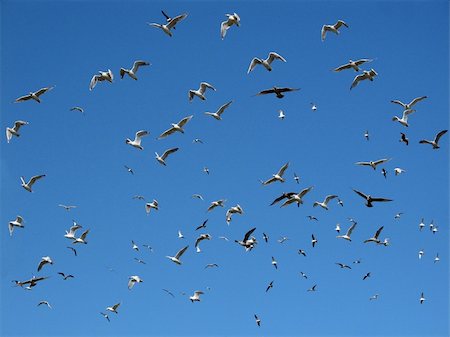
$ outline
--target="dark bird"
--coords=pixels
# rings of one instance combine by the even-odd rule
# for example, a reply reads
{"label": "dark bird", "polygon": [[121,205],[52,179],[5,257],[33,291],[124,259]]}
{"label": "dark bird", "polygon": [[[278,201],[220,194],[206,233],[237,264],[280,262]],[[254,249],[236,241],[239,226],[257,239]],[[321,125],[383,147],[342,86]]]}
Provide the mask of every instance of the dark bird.
{"label": "dark bird", "polygon": [[318,220],[315,216],[309,215],[308,214],[307,218],[312,221],[313,220],[318,221]]}
{"label": "dark bird", "polygon": [[124,166],[127,171],[128,172],[132,174],[133,176],[134,174],[134,173],[133,169],[129,167],[126,165],[124,165]]}
{"label": "dark bird", "polygon": [[371,273],[369,272],[363,276],[363,280],[368,279],[366,278],[370,277]]}
{"label": "dark bird", "polygon": [[335,263],[340,266],[341,269],[346,268],[351,269],[351,267],[345,264],[341,263]]}
{"label": "dark bird", "polygon": [[196,231],[203,228],[206,228],[206,225],[209,219],[206,219],[200,226],[196,227],[195,231],[196,229]]}
{"label": "dark bird", "polygon": [[173,293],[166,289],[161,289],[168,294],[173,297],[175,297]]}
{"label": "dark bird", "polygon": [[308,292],[312,291],[311,292],[317,291],[316,290],[317,285],[315,283],[315,285],[307,290]]}
{"label": "dark bird", "polygon": [[400,132],[401,136],[401,140],[400,138],[399,142],[403,142],[407,145],[409,145],[409,140],[406,135],[407,134],[401,133]]}
{"label": "dark bird", "polygon": [[366,204],[364,204],[368,207],[373,207],[372,203],[375,202],[388,202],[393,201],[392,199],[380,198],[375,198],[369,195],[367,195],[361,192],[354,189],[352,190],[366,200]]}
{"label": "dark bird", "polygon": [[386,180],[387,177],[387,172],[383,167],[381,171],[381,172]]}
{"label": "dark bird", "polygon": [[263,240],[267,243],[269,238],[267,234],[263,232]]}
{"label": "dark bird", "polygon": [[440,148],[438,144],[439,141],[442,136],[448,132],[448,130],[443,130],[436,134],[436,135],[433,141],[428,140],[420,140],[419,143],[422,144],[428,144],[432,145],[433,149],[438,149]]}
{"label": "dark bird", "polygon": [[47,277],[37,277],[33,276],[31,279],[24,281],[13,280],[14,283],[18,286],[23,287],[24,285],[28,285],[27,288],[27,289],[31,289],[32,287],[36,286],[38,282],[49,278]]}
{"label": "dark bird", "polygon": [[71,247],[65,247],[73,251],[74,255],[77,256],[77,250],[75,248]]}
{"label": "dark bird", "polygon": [[297,193],[295,192],[284,192],[281,196],[277,197],[270,205],[271,206],[283,200],[284,199],[289,199],[295,194]]}
{"label": "dark bird", "polygon": [[257,244],[257,241],[255,237],[251,237],[252,233],[256,230],[256,227],[255,227],[246,232],[246,233],[242,241],[236,240],[234,241],[237,243],[242,246],[246,248],[247,251],[253,249],[255,244]]}
{"label": "dark bird", "polygon": [[63,280],[67,280],[69,278],[74,278],[74,276],[70,274],[67,275],[62,272],[59,272],[57,273],[63,277]]}
{"label": "dark bird", "polygon": [[275,281],[271,281],[267,287],[266,290],[267,293],[269,290],[269,289],[273,288],[273,282]]}
{"label": "dark bird", "polygon": [[280,87],[272,87],[274,88],[264,90],[259,92],[256,96],[259,95],[271,94],[274,93],[278,99],[279,97],[280,99],[284,97],[284,94],[282,93],[296,91],[301,90],[298,88]]}
{"label": "dark bird", "polygon": [[302,255],[306,257],[306,252],[304,250],[300,249],[298,251],[299,256],[300,255]]}
{"label": "dark bird", "polygon": [[315,237],[313,233],[312,235],[312,239],[311,244],[312,242],[312,247],[315,247],[315,245],[318,241]]}
{"label": "dark bird", "polygon": [[255,314],[254,315],[254,316],[256,323],[258,326],[259,327],[260,327],[261,321],[259,317]]}

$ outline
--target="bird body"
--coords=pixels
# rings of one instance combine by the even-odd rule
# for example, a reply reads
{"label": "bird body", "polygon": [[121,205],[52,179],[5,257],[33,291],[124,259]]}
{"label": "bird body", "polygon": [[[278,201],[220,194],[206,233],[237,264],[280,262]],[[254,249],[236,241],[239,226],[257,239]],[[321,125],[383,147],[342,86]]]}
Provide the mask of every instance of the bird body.
{"label": "bird body", "polygon": [[369,71],[364,70],[362,74],[357,75],[354,79],[351,85],[350,90],[357,86],[358,85],[360,81],[367,80],[373,81],[374,77],[375,77],[379,74],[373,69],[372,69]]}
{"label": "bird body", "polygon": [[189,90],[188,95],[189,101],[192,101],[195,96],[201,99],[202,100],[206,100],[206,98],[204,95],[206,91],[207,88],[212,89],[210,90],[216,91],[216,89],[210,84],[206,82],[201,82],[198,90],[192,90],[194,89]]}
{"label": "bird body", "polygon": [[369,166],[373,168],[373,170],[376,170],[376,167],[381,164],[385,163],[391,159],[389,158],[383,158],[385,159],[381,159],[374,161],[366,161],[356,162],[355,165],[364,166]]}
{"label": "bird body", "polygon": [[6,134],[7,142],[8,144],[11,140],[13,136],[18,137],[20,137],[19,130],[22,126],[30,124],[28,122],[20,120],[17,121],[15,121],[14,125],[12,128],[8,127],[6,127]]}
{"label": "bird body", "polygon": [[115,313],[118,314],[118,311],[117,310],[121,303],[117,303],[117,304],[112,305],[114,306],[108,307],[105,309],[108,311],[110,311]]}
{"label": "bird body", "polygon": [[169,259],[173,262],[179,265],[183,264],[182,263],[180,259],[181,257],[185,252],[188,248],[190,246],[185,246],[185,247],[181,249],[177,252],[175,256],[167,256],[165,257]]}
{"label": "bird body", "polygon": [[42,257],[37,269],[37,271],[40,271],[44,265],[49,264],[53,264],[53,262],[51,258],[49,257],[51,256],[46,256]]}
{"label": "bird body", "polygon": [[133,140],[132,140],[128,138],[126,139],[125,143],[136,148],[140,150],[141,150],[145,149],[141,146],[142,137],[146,136],[150,133],[148,131],[144,130],[139,130],[141,131],[137,131],[135,135],[135,139]]}
{"label": "bird body", "polygon": [[193,303],[197,301],[199,302],[200,300],[200,295],[205,293],[201,291],[195,291],[193,295],[189,297],[190,301]]}
{"label": "bird body", "polygon": [[342,26],[349,27],[344,21],[340,20],[339,20],[333,25],[323,25],[321,31],[321,37],[322,41],[324,41],[326,37],[327,32],[332,32],[336,34],[337,36],[339,33],[339,28]]}
{"label": "bird body", "polygon": [[145,206],[146,213],[149,214],[152,208],[153,209],[158,210],[159,208],[159,204],[157,200],[155,199],[150,203],[146,203]]}
{"label": "bird body", "polygon": [[274,60],[279,60],[283,62],[287,62],[282,56],[277,53],[271,51],[266,59],[261,59],[256,57],[252,59],[252,60],[249,66],[247,73],[248,74],[259,64],[263,66],[269,71],[273,71],[271,65]]}
{"label": "bird body", "polygon": [[183,126],[190,121],[193,116],[194,115],[191,115],[184,118],[177,123],[171,123],[172,127],[162,133],[157,139],[161,139],[166,137],[176,132],[184,133],[184,131]]}
{"label": "bird body", "polygon": [[142,280],[139,276],[135,275],[134,275],[129,277],[128,288],[130,291],[133,288],[136,283],[140,283],[143,282],[143,278]]}
{"label": "bird body", "polygon": [[172,18],[167,18],[167,20],[168,20],[166,24],[148,23],[147,24],[153,27],[159,28],[166,34],[172,38],[173,34],[170,29],[175,29],[175,25],[179,22],[185,19],[188,15],[189,14],[185,13]]}
{"label": "bird body", "polygon": [[408,110],[404,110],[402,114],[402,118],[397,117],[399,116],[394,116],[392,117],[392,121],[396,121],[400,123],[402,125],[406,127],[408,127],[409,126],[408,121],[408,116],[416,111],[412,109],[406,109]]}
{"label": "bird body", "polygon": [[373,207],[373,202],[387,202],[392,201],[392,199],[380,198],[375,198],[369,195],[367,195],[361,192],[354,189],[352,190],[367,201],[365,205],[368,207]]}
{"label": "bird body", "polygon": [[19,215],[18,215],[15,220],[13,220],[8,223],[8,227],[10,235],[11,237],[15,228],[13,227],[24,228],[23,222],[23,218]]}
{"label": "bird body", "polygon": [[20,177],[21,181],[21,186],[26,190],[29,192],[32,192],[32,186],[40,179],[45,177],[46,175],[42,174],[44,175],[39,175],[31,177],[29,181],[27,183],[24,179],[24,177]]}
{"label": "bird body", "polygon": [[227,18],[227,20],[222,22],[221,25],[220,32],[222,40],[224,39],[229,28],[235,25],[239,27],[240,25],[240,18],[238,14],[236,13],[232,13],[234,14],[226,14]]}
{"label": "bird body", "polygon": [[99,71],[99,73],[93,76],[90,82],[89,89],[91,91],[92,91],[98,82],[105,81],[112,83],[114,78],[112,71],[109,68],[108,71]]}
{"label": "bird body", "polygon": [[150,63],[145,61],[139,60],[138,60],[133,63],[133,67],[130,69],[120,68],[120,75],[123,80],[124,75],[126,74],[133,79],[136,80],[138,79],[136,75],[136,73],[141,66],[149,66],[150,64]]}

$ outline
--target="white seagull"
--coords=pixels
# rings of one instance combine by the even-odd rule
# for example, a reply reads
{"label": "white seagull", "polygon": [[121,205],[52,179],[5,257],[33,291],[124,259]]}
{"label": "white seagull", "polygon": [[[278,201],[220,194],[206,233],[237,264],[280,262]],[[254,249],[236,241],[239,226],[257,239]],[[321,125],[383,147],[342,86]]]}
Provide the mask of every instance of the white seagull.
{"label": "white seagull", "polygon": [[261,59],[256,57],[252,59],[252,60],[249,66],[247,73],[248,74],[259,64],[265,67],[268,71],[272,71],[271,63],[275,60],[279,60],[283,62],[288,62],[282,56],[275,52],[270,52],[267,58],[265,59]]}
{"label": "white seagull", "polygon": [[356,61],[350,60],[349,61],[349,62],[334,69],[335,72],[338,72],[347,69],[353,69],[357,72],[361,71],[360,70],[359,66],[367,62],[371,62],[373,60],[369,59],[360,59]]}
{"label": "white seagull", "polygon": [[378,239],[379,236],[384,227],[385,226],[381,226],[376,232],[373,237],[370,238],[364,241],[364,243],[374,242],[375,243],[380,243],[380,239]]}
{"label": "white seagull", "polygon": [[81,243],[83,244],[87,244],[86,237],[90,230],[91,229],[87,229],[87,230],[83,232],[79,238],[74,238],[73,244]]}
{"label": "white seagull", "polygon": [[184,236],[181,231],[182,230],[178,230],[178,237],[179,239],[183,239],[184,237]]}
{"label": "white seagull", "polygon": [[220,31],[222,40],[224,39],[228,29],[232,26],[235,25],[239,27],[240,25],[240,18],[238,14],[236,13],[231,14],[226,14],[227,18],[227,20],[222,22],[221,25]]}
{"label": "white seagull", "polygon": [[132,141],[131,139],[127,138],[125,142],[125,143],[138,149],[142,150],[144,149],[141,145],[141,143],[142,137],[146,136],[150,133],[148,131],[144,130],[139,130],[141,131],[137,131],[135,135],[135,139]]}
{"label": "white seagull", "polygon": [[152,208],[153,209],[157,210],[159,209],[159,205],[157,200],[155,199],[150,203],[146,203],[145,206],[146,213],[149,214]]}
{"label": "white seagull", "polygon": [[423,96],[415,98],[414,98],[410,103],[406,104],[402,102],[399,100],[391,100],[391,103],[397,104],[402,106],[404,110],[408,110],[412,108],[415,104],[427,98],[427,96]]}
{"label": "white seagull", "polygon": [[21,186],[26,190],[30,192],[32,192],[32,187],[35,182],[40,179],[46,176],[45,174],[41,175],[34,176],[27,182],[25,182],[24,177],[20,177],[21,182]]}
{"label": "white seagull", "polygon": [[194,97],[195,96],[196,96],[202,100],[206,100],[206,98],[204,95],[207,88],[212,89],[210,90],[216,91],[216,89],[210,84],[206,82],[201,82],[198,90],[192,90],[194,89],[189,90],[188,95],[189,101],[192,101]]}
{"label": "white seagull", "polygon": [[235,206],[234,206],[227,210],[226,215],[226,221],[228,225],[231,221],[231,218],[233,214],[243,214],[244,211],[243,211],[242,207],[238,204]]}
{"label": "white seagull", "polygon": [[165,160],[168,156],[169,155],[177,151],[178,151],[179,148],[177,147],[175,148],[171,148],[165,151],[162,156],[158,156],[160,155],[156,152],[155,153],[156,157],[155,157],[158,162],[163,165],[166,166]]}
{"label": "white seagull", "polygon": [[422,218],[420,223],[419,224],[419,229],[421,232],[424,227],[425,227],[424,218]]}
{"label": "white seagull", "polygon": [[138,246],[134,241],[134,240],[131,241],[132,245],[132,249],[136,251],[139,251],[139,247]]}
{"label": "white seagull", "polygon": [[118,314],[118,311],[117,310],[121,303],[117,303],[113,305],[114,306],[108,307],[105,309],[108,311],[110,311],[115,313]]}
{"label": "white seagull", "polygon": [[192,303],[196,301],[200,301],[200,295],[205,293],[201,291],[195,291],[192,297],[191,295],[189,298]]}
{"label": "white seagull", "polygon": [[74,221],[73,220],[73,224],[70,228],[68,232],[66,229],[66,234],[63,236],[66,238],[73,240],[75,239],[75,233],[78,229],[82,228],[82,226],[78,224]]}
{"label": "white seagull", "polygon": [[394,116],[392,117],[392,121],[397,121],[402,125],[406,127],[408,127],[409,126],[408,121],[408,116],[414,112],[416,111],[412,109],[408,109],[403,111],[402,118],[397,117],[399,116]]}
{"label": "white seagull", "polygon": [[9,222],[8,225],[10,236],[12,236],[14,229],[14,227],[24,228],[23,222],[23,218],[19,215],[18,215],[15,220]]}
{"label": "white seagull", "polygon": [[224,104],[215,112],[214,113],[210,112],[205,112],[205,115],[211,116],[217,120],[221,120],[222,119],[221,116],[224,111],[233,103],[233,101],[229,101],[229,102]]}
{"label": "white seagull", "polygon": [[277,266],[277,262],[273,256],[272,257],[272,262],[271,263],[275,268],[275,269],[279,268]]}
{"label": "white seagull", "polygon": [[70,205],[59,204],[58,207],[62,207],[63,208],[67,211],[70,211],[72,209],[77,207],[78,206]]}
{"label": "white seagull", "polygon": [[49,264],[53,264],[53,263],[52,259],[48,256],[43,256],[45,257],[42,257],[37,269],[37,271],[40,271],[44,265]]}
{"label": "white seagull", "polygon": [[422,303],[426,300],[424,296],[424,293],[422,292],[419,300],[421,305],[422,304],[424,304]]}
{"label": "white seagull", "polygon": [[396,176],[406,172],[404,169],[396,167],[395,169],[394,167],[394,172]]}
{"label": "white seagull", "polygon": [[358,85],[360,81],[367,80],[373,81],[374,77],[378,75],[378,73],[373,69],[372,69],[369,71],[364,70],[362,74],[357,75],[354,79],[351,85],[350,90],[357,86]]}
{"label": "white seagull", "polygon": [[221,199],[216,201],[211,202],[211,203],[207,210],[208,212],[215,208],[219,206],[222,207],[224,207],[224,202],[227,200]]}
{"label": "white seagull", "polygon": [[324,209],[328,210],[328,205],[329,201],[333,199],[339,197],[336,195],[327,195],[324,201],[323,202],[319,202],[317,201],[313,203],[313,207],[319,206],[323,208]]}
{"label": "white seagull", "polygon": [[132,78],[132,79],[137,80],[136,73],[141,66],[149,66],[150,64],[149,62],[138,60],[133,63],[133,65],[132,69],[130,69],[120,68],[120,75],[123,80],[124,75],[127,74]]}
{"label": "white seagull", "polygon": [[256,227],[255,227],[246,232],[246,233],[244,236],[243,240],[239,241],[240,240],[235,240],[235,242],[244,247],[245,247],[246,251],[252,250],[253,249],[255,244],[257,244],[257,239],[250,235],[256,230]]}
{"label": "white seagull", "polygon": [[280,109],[278,112],[279,112],[278,118],[282,120],[284,120],[285,116],[284,111]]}
{"label": "white seagull", "polygon": [[440,148],[438,144],[439,141],[442,136],[448,132],[448,130],[443,130],[436,134],[436,135],[433,141],[428,140],[420,140],[419,143],[422,144],[428,144],[432,145],[433,149],[438,149]]}
{"label": "white seagull", "polygon": [[356,226],[355,222],[348,230],[345,235],[339,235],[335,237],[337,238],[341,238],[346,240],[351,241],[351,236],[352,232]]}
{"label": "white seagull", "polygon": [[185,247],[178,251],[175,256],[166,256],[166,258],[170,259],[170,260],[179,265],[181,265],[182,264],[180,260],[181,257],[188,248],[190,246],[185,246]]}
{"label": "white seagull", "polygon": [[440,253],[437,253],[435,258],[434,259],[434,263],[436,263],[440,261],[439,254]]}
{"label": "white seagull", "polygon": [[20,137],[19,130],[23,125],[28,125],[29,123],[25,121],[19,120],[17,121],[15,121],[14,125],[12,128],[8,127],[6,127],[6,134],[7,142],[8,144],[11,140],[13,136]]}
{"label": "white seagull", "polygon": [[334,33],[337,35],[339,34],[339,30],[338,29],[342,26],[349,27],[344,21],[340,20],[339,20],[333,25],[323,25],[323,26],[321,30],[321,37],[322,41],[324,41],[326,37],[327,32],[329,31]]}
{"label": "white seagull", "polygon": [[276,181],[284,182],[285,181],[283,177],[283,175],[285,171],[288,167],[289,166],[289,162],[285,164],[284,164],[277,173],[272,175],[272,177],[265,181],[264,182],[262,181],[260,182],[264,185],[267,185]]}
{"label": "white seagull", "polygon": [[162,133],[158,138],[159,139],[165,138],[166,137],[174,133],[175,132],[179,132],[184,133],[183,126],[190,121],[193,116],[194,115],[191,115],[184,118],[177,123],[171,123],[172,127]]}
{"label": "white seagull", "polygon": [[355,165],[364,166],[369,166],[376,170],[376,167],[381,164],[385,163],[391,159],[389,158],[383,158],[385,159],[380,159],[375,161],[371,161],[363,162],[365,161],[357,162],[356,161]]}
{"label": "white seagull", "polygon": [[27,95],[22,96],[20,97],[15,100],[15,103],[17,103],[25,101],[32,99],[39,103],[41,102],[39,96],[40,96],[46,92],[54,88],[54,86],[50,87],[48,87],[42,88],[35,92],[31,92]]}
{"label": "white seagull", "polygon": [[147,24],[153,27],[160,28],[163,32],[171,37],[173,36],[171,30],[173,27],[174,29],[176,24],[186,18],[188,15],[189,14],[185,13],[172,18],[167,24],[147,23]]}
{"label": "white seagull", "polygon": [[[303,199],[302,199],[307,193],[313,189],[312,185],[311,187],[306,188],[301,191],[297,194],[295,194],[295,193],[287,197],[288,199],[279,207],[283,207],[296,202],[299,208],[300,204],[303,204]],[[317,218],[311,216],[310,219],[311,220],[317,220]]]}
{"label": "white seagull", "polygon": [[90,81],[89,90],[92,91],[98,82],[105,81],[105,80],[111,83],[113,82],[114,77],[112,72],[109,68],[108,71],[99,71],[99,74],[94,75]]}
{"label": "white seagull", "polygon": [[200,242],[204,240],[211,240],[211,238],[210,234],[206,234],[208,233],[204,234],[200,234],[200,236],[196,239],[195,243],[195,247],[198,254],[199,253],[201,252],[199,245]]}
{"label": "white seagull", "polygon": [[128,289],[131,290],[136,283],[140,283],[143,282],[143,278],[142,280],[139,276],[135,275],[132,275],[134,276],[130,276],[129,279],[128,285]]}

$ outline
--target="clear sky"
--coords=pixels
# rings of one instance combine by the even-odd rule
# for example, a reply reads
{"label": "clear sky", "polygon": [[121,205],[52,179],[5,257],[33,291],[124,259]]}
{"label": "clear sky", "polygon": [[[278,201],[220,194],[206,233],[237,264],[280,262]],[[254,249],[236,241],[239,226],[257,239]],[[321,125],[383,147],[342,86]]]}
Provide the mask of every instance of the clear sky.
{"label": "clear sky", "polygon": [[[133,1],[1,1],[1,124],[4,129],[20,119],[29,122],[9,144],[1,137],[1,336],[447,336],[449,332],[449,135],[442,137],[439,151],[417,142],[431,138],[449,125],[449,6],[447,1],[324,1],[145,2]],[[361,67],[378,71],[378,77],[349,90],[356,71],[332,72],[335,67],[360,58],[374,59]],[[73,245],[63,236],[74,219],[90,231],[87,245],[76,245],[78,257],[65,247]],[[300,190],[314,185],[301,207],[268,206],[280,193]],[[422,94],[429,97],[416,105],[407,128],[390,119],[402,113],[402,107],[389,102],[395,98],[407,103]],[[162,9],[172,16],[187,12],[189,16],[177,25],[172,38],[145,22],[163,23]],[[274,61],[272,73],[260,66],[246,74],[252,57],[266,58],[270,50],[281,54],[288,62]],[[218,90],[206,92],[207,101],[188,101],[188,89],[197,89],[201,81],[209,82]],[[187,115],[194,115],[183,133],[156,140],[159,134]],[[253,95],[276,85],[302,89],[283,98]],[[138,81],[118,76],[120,67],[130,68],[139,58],[152,64],[138,70]],[[395,201],[368,208],[352,188]],[[91,91],[87,90],[92,75],[111,68],[115,76],[113,83],[101,82]],[[235,11],[241,17],[241,25],[231,27],[223,41],[220,37],[220,23]],[[236,244],[252,226],[259,243],[250,253]],[[323,24],[334,24],[340,18],[350,26],[341,28],[339,36],[329,33],[323,43],[319,35]],[[41,96],[42,104],[32,101],[11,103],[18,97],[47,86],[56,87]],[[13,286],[12,280],[26,280],[34,276],[50,276],[30,291]],[[336,238],[335,226],[339,222],[344,233],[350,225],[348,216],[358,220],[350,242]],[[355,166],[354,162],[391,158],[383,167],[389,172],[385,180],[379,168]],[[261,186],[259,179],[266,180],[288,161],[284,182]],[[342,207],[332,200],[328,211],[311,205],[329,194],[337,194],[344,203]],[[29,177],[46,173],[30,193],[21,188],[19,176]],[[141,151],[125,144],[139,130],[149,130]],[[362,243],[384,225],[380,238],[390,238],[389,247]],[[168,157],[166,168],[156,161],[154,153],[176,146],[180,150]],[[143,201],[131,199],[137,194],[159,202],[159,210],[146,214]],[[233,99],[233,104],[224,112],[222,122],[204,115]],[[188,244],[181,267],[164,258]],[[226,209],[239,203],[245,214],[235,215],[229,226],[225,222]],[[9,236],[8,223],[20,214],[26,225]],[[120,301],[119,314],[110,313],[110,324],[98,312]],[[209,233],[213,239],[200,243],[202,253],[195,253],[194,242],[199,233]],[[128,291],[127,284],[130,275],[138,275],[145,281]],[[226,198],[225,207],[206,212],[211,201]],[[36,272],[41,257],[49,255],[55,262]],[[191,303],[188,298],[197,289],[205,292],[200,302]],[[404,131],[410,140],[409,147],[398,141]],[[75,278],[64,281],[57,272],[72,273]],[[68,110],[74,106],[83,106],[86,114]],[[352,270],[340,269],[335,262],[350,264]],[[434,234],[427,228],[432,220],[439,230]],[[52,309],[37,305],[42,299],[50,302]],[[69,213],[57,204],[76,205]],[[319,239],[315,249],[311,245],[311,233]],[[427,227],[420,233],[418,225],[423,217]],[[194,231],[207,218],[208,228]],[[131,239],[141,247],[139,252],[132,250]],[[282,108],[287,118],[278,120],[278,110]],[[220,267],[204,269],[207,263],[217,263]],[[427,297],[424,305],[419,303],[421,291]],[[253,314],[260,316],[261,328],[256,325]],[[204,201],[191,197],[195,192],[203,195]],[[262,240],[263,231],[270,236],[268,244]],[[272,255],[278,262],[278,271],[271,264]],[[395,167],[407,171],[395,177]],[[134,169],[134,176],[126,171],[124,164]],[[308,221],[307,215],[315,215],[319,221]],[[269,281],[274,281],[274,287],[265,293]],[[283,235],[290,238],[282,244],[277,242]],[[294,171],[300,178],[300,185],[293,180]],[[192,143],[194,138],[201,138],[205,144]],[[297,249],[305,249],[307,256],[298,255]],[[317,103],[317,111],[311,111],[311,102]],[[317,292],[306,292],[316,283]],[[161,289],[171,290],[174,299]],[[426,253],[419,261],[419,249]],[[441,262],[433,263],[437,252]],[[180,229],[186,238],[177,238]],[[153,246],[152,253],[142,244]],[[361,280],[368,271],[372,277]],[[370,141],[363,136],[368,129]]]}

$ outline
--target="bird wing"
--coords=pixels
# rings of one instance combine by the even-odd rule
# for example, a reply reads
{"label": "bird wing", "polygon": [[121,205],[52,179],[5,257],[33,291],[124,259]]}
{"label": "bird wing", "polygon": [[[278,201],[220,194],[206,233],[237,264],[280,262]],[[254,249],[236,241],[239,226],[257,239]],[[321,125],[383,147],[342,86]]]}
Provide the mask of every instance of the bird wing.
{"label": "bird wing", "polygon": [[326,204],[331,200],[338,197],[337,195],[329,195],[327,196],[326,197],[324,203]]}
{"label": "bird wing", "polygon": [[306,188],[302,190],[299,194],[300,199],[301,198],[307,194],[307,193],[313,189],[312,185],[311,187]]}
{"label": "bird wing", "polygon": [[18,132],[21,126],[26,125],[29,123],[24,121],[18,120],[20,121],[15,121],[14,126],[15,127],[13,127],[16,132]]}
{"label": "bird wing", "polygon": [[140,60],[136,60],[138,61],[135,61],[131,70],[134,73],[136,73],[138,70],[140,66],[146,66],[150,65],[150,63],[145,61]]}
{"label": "bird wing", "polygon": [[281,92],[288,92],[301,90],[298,88],[294,88],[284,87],[282,88],[278,88],[278,91]]}
{"label": "bird wing", "polygon": [[350,237],[352,232],[356,226],[355,222],[348,230],[346,234],[349,238]]}
{"label": "bird wing", "polygon": [[437,144],[442,136],[449,131],[447,130],[443,130],[439,132],[436,136],[434,142]]}
{"label": "bird wing", "polygon": [[93,90],[93,89],[96,85],[98,81],[99,75],[94,75],[91,79],[89,86],[89,89],[90,91]]}
{"label": "bird wing", "polygon": [[169,154],[173,153],[177,151],[178,151],[179,148],[178,147],[176,148],[172,148],[165,151],[161,157],[163,161],[164,160],[165,160]]}
{"label": "bird wing", "polygon": [[28,184],[29,186],[33,185],[36,181],[46,176],[44,175],[40,175],[36,176],[33,176],[30,180]]}
{"label": "bird wing", "polygon": [[6,129],[6,134],[7,142],[9,143],[12,138],[12,134],[8,127]]}
{"label": "bird wing", "polygon": [[118,304],[113,305],[112,309],[115,310],[117,310],[121,303],[116,303]]}
{"label": "bird wing", "polygon": [[47,262],[43,260],[41,260],[38,266],[37,271],[40,271],[45,263]]}
{"label": "bird wing", "polygon": [[31,99],[31,95],[25,95],[23,96],[22,96],[16,99],[15,101],[16,103],[18,102],[25,101]]}
{"label": "bird wing", "polygon": [[172,19],[163,11],[165,10],[161,10],[161,12],[166,19],[168,20]]}
{"label": "bird wing", "polygon": [[271,177],[271,178],[261,183],[264,185],[267,185],[277,180],[273,177]]}
{"label": "bird wing", "polygon": [[246,233],[243,240],[245,242],[249,239],[250,235],[256,230],[256,227],[253,228]]}
{"label": "bird wing", "polygon": [[176,129],[172,127],[162,133],[158,138],[159,139],[165,138],[166,137],[175,132],[176,130]]}
{"label": "bird wing", "polygon": [[407,120],[408,117],[406,117],[410,114],[414,113],[416,111],[412,109],[407,109],[403,111],[402,118],[405,120]]}
{"label": "bird wing", "polygon": [[295,192],[290,192],[288,193],[284,193],[280,196],[275,199],[270,205],[271,206],[286,198],[290,198],[294,193],[295,195]]}
{"label": "bird wing", "polygon": [[427,98],[427,96],[420,96],[422,97],[418,97],[414,99],[409,103],[409,107],[411,107],[422,100]]}
{"label": "bird wing", "polygon": [[186,13],[179,15],[175,17],[167,24],[167,28],[170,30],[171,29],[179,22],[186,18],[189,15]]}
{"label": "bird wing", "polygon": [[149,134],[149,132],[145,130],[139,130],[141,131],[137,131],[135,135],[135,143],[136,141],[139,145],[141,141],[141,138]]}
{"label": "bird wing", "polygon": [[336,24],[333,26],[337,29],[339,29],[342,25],[348,28],[349,27],[344,21],[340,20],[338,20]]}
{"label": "bird wing", "polygon": [[353,81],[351,85],[350,89],[352,89],[358,85],[359,81],[366,79],[366,75],[364,74],[360,74],[356,76]]}
{"label": "bird wing", "polygon": [[133,287],[136,281],[134,278],[130,278],[128,284],[128,289],[130,289],[130,291]]}
{"label": "bird wing", "polygon": [[374,236],[375,239],[378,239],[379,234],[380,234],[384,227],[385,226],[381,226],[376,232]]}
{"label": "bird wing", "polygon": [[347,69],[351,68],[351,67],[350,63],[348,63],[343,65],[342,65],[334,69],[335,72],[337,72]]}
{"label": "bird wing", "polygon": [[216,91],[216,89],[210,84],[206,82],[201,82],[200,85],[199,91],[202,95],[205,92],[206,88],[213,89],[211,90]]}
{"label": "bird wing", "polygon": [[52,87],[48,87],[42,88],[35,92],[34,94],[39,97],[39,96],[48,91],[54,88],[53,85]]}
{"label": "bird wing", "polygon": [[265,90],[260,91],[258,94],[255,95],[262,95],[266,94],[275,93],[274,89],[267,89]]}
{"label": "bird wing", "polygon": [[386,202],[393,201],[392,199],[380,198],[372,198],[372,202]]}
{"label": "bird wing", "polygon": [[217,114],[220,116],[225,110],[226,109],[233,103],[233,101],[229,101],[229,102],[223,105],[218,109]]}
{"label": "bird wing", "polygon": [[273,52],[270,52],[269,55],[267,62],[270,64],[276,59],[280,60],[284,62],[287,62],[282,56],[277,53]]}
{"label": "bird wing", "polygon": [[385,162],[389,161],[391,159],[380,159],[376,161],[375,160],[374,165],[378,165]]}
{"label": "bird wing", "polygon": [[84,231],[80,237],[80,239],[84,241],[86,237],[90,230],[91,229],[87,229],[85,232]]}
{"label": "bird wing", "polygon": [[227,21],[223,21],[221,24],[221,38],[224,39],[227,31],[230,27],[230,24],[228,23],[228,19]]}
{"label": "bird wing", "polygon": [[366,166],[370,166],[370,163],[368,162],[356,162],[355,165]]}
{"label": "bird wing", "polygon": [[354,62],[357,66],[358,66],[367,62],[370,62],[374,60],[371,59],[360,59]]}
{"label": "bird wing", "polygon": [[405,107],[407,105],[405,104],[399,100],[391,100],[391,103],[397,104],[403,106],[401,107]]}
{"label": "bird wing", "polygon": [[184,118],[178,123],[179,127],[183,127],[186,123],[190,121],[193,116],[194,115],[189,115],[191,116],[188,116]]}
{"label": "bird wing", "polygon": [[328,29],[329,28],[325,25],[323,25],[321,31],[321,40],[324,41],[326,37],[326,33]]}
{"label": "bird wing", "polygon": [[367,199],[367,195],[366,195],[363,193],[354,189],[353,190],[353,191],[365,199]]}
{"label": "bird wing", "polygon": [[277,174],[278,175],[281,177],[282,177],[285,171],[288,167],[289,166],[289,162],[287,163],[281,167]]}
{"label": "bird wing", "polygon": [[126,70],[124,68],[120,68],[120,72],[118,73],[120,73],[120,77],[123,78],[126,72]]}
{"label": "bird wing", "polygon": [[253,58],[249,66],[247,73],[248,74],[254,69],[257,64],[261,64],[261,60],[255,57],[256,58]]}
{"label": "bird wing", "polygon": [[176,253],[175,257],[176,259],[180,259],[180,258],[188,248],[190,246],[185,246],[185,247],[181,249],[181,250]]}

